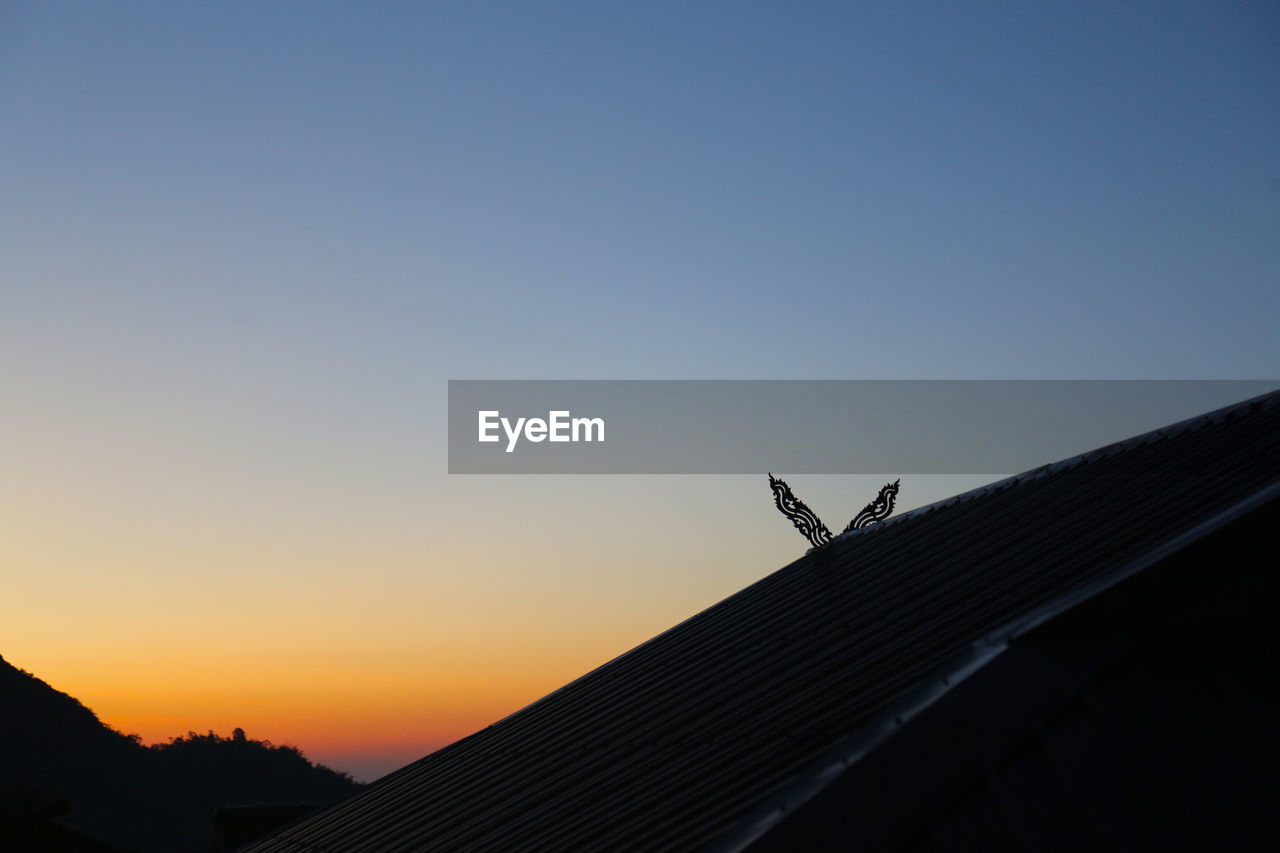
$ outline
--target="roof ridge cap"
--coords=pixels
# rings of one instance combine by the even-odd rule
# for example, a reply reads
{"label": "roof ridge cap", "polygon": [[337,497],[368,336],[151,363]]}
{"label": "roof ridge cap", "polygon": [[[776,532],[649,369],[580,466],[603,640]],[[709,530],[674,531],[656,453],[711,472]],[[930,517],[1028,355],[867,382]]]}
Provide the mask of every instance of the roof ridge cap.
{"label": "roof ridge cap", "polygon": [[[1268,392],[1169,424],[1068,457],[1011,475],[920,507],[915,508],[867,526],[843,532],[833,537],[828,545],[936,510],[952,505],[970,501],[1023,482],[1029,482],[1080,464],[1084,464],[1118,451],[1130,449],[1153,439],[1164,439],[1229,417],[1244,409],[1266,408],[1280,404],[1280,389]],[[811,547],[806,554],[817,549]]]}

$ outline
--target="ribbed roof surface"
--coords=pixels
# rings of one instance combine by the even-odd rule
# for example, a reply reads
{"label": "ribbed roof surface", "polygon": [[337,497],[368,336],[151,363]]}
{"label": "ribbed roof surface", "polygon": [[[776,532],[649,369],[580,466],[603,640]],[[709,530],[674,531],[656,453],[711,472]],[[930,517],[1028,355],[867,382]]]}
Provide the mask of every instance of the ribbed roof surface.
{"label": "ribbed roof surface", "polygon": [[814,762],[931,681],[939,681],[988,634],[1136,568],[1210,519],[1280,482],[1280,396],[1278,392],[1032,472],[839,538],[502,721],[410,765],[361,794],[254,846],[253,851],[688,849],[751,840],[746,825],[779,796],[779,788],[813,774]]}

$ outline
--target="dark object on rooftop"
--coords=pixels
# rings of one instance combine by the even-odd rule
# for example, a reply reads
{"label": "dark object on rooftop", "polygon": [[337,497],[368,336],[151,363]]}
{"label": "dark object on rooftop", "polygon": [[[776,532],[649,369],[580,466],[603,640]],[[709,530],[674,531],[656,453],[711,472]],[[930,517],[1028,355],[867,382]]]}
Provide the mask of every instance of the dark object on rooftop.
{"label": "dark object on rooftop", "polygon": [[780,478],[776,478],[769,474],[770,483],[778,509],[791,520],[800,533],[815,547],[825,544],[833,538],[829,530],[821,521],[802,501],[795,497],[787,483]]}
{"label": "dark object on rooftop", "polygon": [[[777,507],[815,547],[827,544],[834,539],[830,531],[807,505],[794,496],[788,484],[780,478],[775,478],[770,472],[769,479]],[[900,479],[884,486],[877,497],[852,519],[843,532],[847,533],[854,529],[869,526],[885,519],[892,513],[899,487]]]}
{"label": "dark object on rooftop", "polygon": [[1273,833],[1280,761],[1280,581],[1273,535],[1280,522],[1280,396],[1277,392],[1042,468],[844,535],[509,717],[393,773],[363,793],[250,848],[258,852],[435,850],[1027,850],[1246,849]]}
{"label": "dark object on rooftop", "polygon": [[881,490],[876,499],[871,502],[852,519],[843,531],[845,533],[858,528],[863,528],[882,521],[891,515],[899,489],[900,479],[885,485]]}

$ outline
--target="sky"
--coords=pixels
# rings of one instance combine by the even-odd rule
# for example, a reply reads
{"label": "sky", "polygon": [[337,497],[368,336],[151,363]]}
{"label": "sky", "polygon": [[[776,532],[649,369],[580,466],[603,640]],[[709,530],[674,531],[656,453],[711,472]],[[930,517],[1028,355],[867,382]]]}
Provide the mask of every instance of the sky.
{"label": "sky", "polygon": [[[500,718],[800,556],[806,544],[773,508],[765,476],[465,476],[446,473],[446,384],[449,379],[1262,379],[1280,376],[1280,10],[1271,2],[892,3],[0,3],[0,655],[82,700],[109,724],[153,742],[208,728],[297,745],[311,758],[370,780]],[[829,523],[861,507],[882,484],[876,477],[805,477],[791,485]],[[899,508],[918,507],[978,484],[972,477],[904,478]]]}

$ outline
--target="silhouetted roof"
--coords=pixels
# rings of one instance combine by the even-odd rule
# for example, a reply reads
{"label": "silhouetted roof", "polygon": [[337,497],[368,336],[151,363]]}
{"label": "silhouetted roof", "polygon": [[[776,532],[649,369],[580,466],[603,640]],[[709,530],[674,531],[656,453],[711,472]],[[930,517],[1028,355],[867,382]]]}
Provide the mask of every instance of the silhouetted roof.
{"label": "silhouetted roof", "polygon": [[[1280,398],[1277,392],[1008,479],[841,537],[520,711],[385,778],[353,799],[313,816],[251,849],[256,851],[450,849],[738,849],[805,828],[787,815],[819,814],[814,825],[837,826],[841,805],[821,813],[822,795],[856,783],[876,787],[855,772],[907,743],[912,719],[940,706],[968,680],[977,685],[1014,640],[1091,601],[1263,507],[1276,508],[1280,480]],[[928,775],[928,756],[915,755],[913,766]]]}

